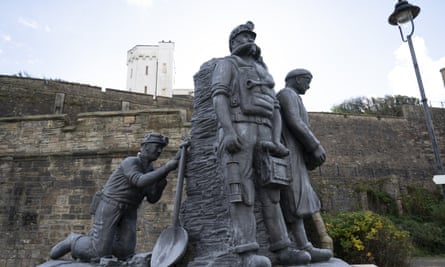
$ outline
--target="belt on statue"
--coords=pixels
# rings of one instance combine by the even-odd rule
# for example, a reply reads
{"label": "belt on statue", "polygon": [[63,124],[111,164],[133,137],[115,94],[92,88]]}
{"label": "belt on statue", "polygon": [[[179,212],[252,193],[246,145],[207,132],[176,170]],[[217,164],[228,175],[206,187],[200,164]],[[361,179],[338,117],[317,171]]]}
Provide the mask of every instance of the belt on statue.
{"label": "belt on statue", "polygon": [[272,126],[271,120],[268,118],[263,117],[259,116],[244,115],[244,114],[240,112],[237,112],[232,114],[232,121],[235,122],[246,122],[255,123],[261,125],[265,125],[271,128]]}

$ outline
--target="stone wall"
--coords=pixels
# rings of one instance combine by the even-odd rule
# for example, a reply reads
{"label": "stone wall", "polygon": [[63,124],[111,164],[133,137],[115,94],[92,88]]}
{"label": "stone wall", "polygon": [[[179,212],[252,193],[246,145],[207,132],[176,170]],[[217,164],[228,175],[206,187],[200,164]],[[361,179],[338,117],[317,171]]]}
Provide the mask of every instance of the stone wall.
{"label": "stone wall", "polygon": [[[92,223],[88,211],[92,196],[104,183],[113,170],[125,156],[137,154],[140,140],[146,132],[157,131],[169,136],[172,141],[157,164],[161,164],[174,155],[183,135],[189,135],[192,102],[189,98],[158,99],[154,101],[150,96],[114,90],[103,92],[100,88],[71,83],[4,76],[0,76],[0,184],[0,267],[11,266],[29,267],[46,260],[51,246],[71,232],[87,232]],[[403,117],[356,116],[328,113],[313,113],[309,115],[313,130],[327,150],[328,158],[325,164],[311,173],[313,184],[319,193],[325,210],[349,210],[367,208],[366,196],[358,189],[366,185],[376,186],[397,198],[410,185],[420,186],[433,191],[440,188],[431,182],[432,176],[437,173],[421,107],[405,107]],[[152,205],[145,203],[141,206],[138,227],[138,251],[147,251],[151,249],[161,230],[171,223],[176,173],[172,173],[164,195],[159,203]],[[445,160],[445,109],[431,109],[441,156]],[[55,110],[57,94],[64,94],[62,111]],[[128,103],[128,111],[122,111],[123,102]],[[185,109],[171,109],[176,107]]]}
{"label": "stone wall", "polygon": [[[366,208],[366,203],[358,201],[361,197],[359,190],[364,185],[378,186],[380,190],[385,191],[397,199],[402,193],[406,193],[407,186],[420,186],[433,191],[441,189],[432,182],[432,175],[438,174],[421,107],[406,107],[404,112],[407,116],[398,118],[391,117],[355,116],[327,113],[314,113],[310,114],[311,127],[326,149],[328,158],[325,164],[311,173],[313,183],[321,197],[324,210],[347,210],[361,208]],[[433,109],[435,128],[442,160],[445,155],[445,142],[443,128],[445,109]],[[416,114],[421,116],[411,116]]]}
{"label": "stone wall", "polygon": [[44,114],[67,114],[67,120],[71,123],[75,123],[77,114],[88,112],[132,110],[164,108],[181,108],[188,111],[188,119],[191,115],[191,109],[193,98],[188,96],[160,97],[153,99],[153,96],[139,93],[110,89],[103,90],[99,87],[76,83],[67,82],[55,80],[51,80],[5,76],[0,75],[0,111],[1,117],[11,117]]}
{"label": "stone wall", "polygon": [[[113,170],[126,156],[137,154],[140,142],[145,133],[153,131],[160,132],[170,137],[170,143],[164,151],[162,158],[156,162],[155,166],[165,163],[169,158],[174,156],[183,136],[189,133],[189,124],[184,118],[182,110],[165,110],[90,113],[78,114],[77,125],[67,125],[65,115],[45,115],[16,118],[0,118],[0,125],[0,249],[0,267],[30,267],[47,260],[50,247],[71,232],[87,233],[92,223],[88,210],[93,195],[104,183]],[[164,227],[170,224],[173,209],[172,201],[176,184],[176,173],[171,173],[168,179],[169,183],[160,202],[153,205],[144,202],[139,209],[138,234],[138,251],[150,251],[156,239]]]}

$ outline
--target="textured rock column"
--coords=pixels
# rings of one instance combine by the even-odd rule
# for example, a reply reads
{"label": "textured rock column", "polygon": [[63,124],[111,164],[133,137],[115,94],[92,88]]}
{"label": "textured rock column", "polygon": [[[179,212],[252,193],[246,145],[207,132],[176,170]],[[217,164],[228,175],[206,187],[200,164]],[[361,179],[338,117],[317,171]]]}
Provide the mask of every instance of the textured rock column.
{"label": "textured rock column", "polygon": [[186,168],[186,199],[183,203],[181,213],[181,220],[189,235],[189,246],[181,266],[237,266],[238,257],[230,253],[230,245],[232,241],[229,212],[229,204],[225,196],[225,187],[222,175],[215,152],[217,123],[210,90],[211,77],[216,58],[203,64],[199,72],[194,76],[195,88],[194,111],[192,117],[192,126],[190,134],[191,145],[189,150]]}

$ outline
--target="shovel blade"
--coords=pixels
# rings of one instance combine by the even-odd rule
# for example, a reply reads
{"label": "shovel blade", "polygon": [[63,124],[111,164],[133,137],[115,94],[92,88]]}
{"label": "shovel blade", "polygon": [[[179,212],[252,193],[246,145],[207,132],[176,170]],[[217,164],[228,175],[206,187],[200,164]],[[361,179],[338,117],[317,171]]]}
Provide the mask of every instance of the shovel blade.
{"label": "shovel blade", "polygon": [[152,256],[150,265],[153,267],[167,267],[173,264],[183,256],[186,250],[187,245],[188,241],[188,235],[185,229],[179,226],[175,227],[172,226],[164,230],[159,237],[152,252]]}

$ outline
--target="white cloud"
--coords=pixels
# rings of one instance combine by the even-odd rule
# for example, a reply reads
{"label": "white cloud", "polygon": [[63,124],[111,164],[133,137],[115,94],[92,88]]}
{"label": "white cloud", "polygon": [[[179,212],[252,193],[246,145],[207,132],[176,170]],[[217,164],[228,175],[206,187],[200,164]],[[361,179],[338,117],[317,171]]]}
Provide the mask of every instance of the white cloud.
{"label": "white cloud", "polygon": [[139,7],[146,8],[150,8],[152,5],[154,0],[127,0],[127,2],[128,4],[133,5]]}
{"label": "white cloud", "polygon": [[27,19],[22,17],[20,17],[18,21],[19,23],[20,24],[28,28],[30,28],[34,30],[40,30],[48,33],[51,32],[51,28],[48,25],[42,26],[36,21],[31,19]]}
{"label": "white cloud", "polygon": [[[445,105],[445,90],[440,71],[441,68],[445,67],[445,56],[436,60],[431,58],[428,54],[427,47],[423,38],[419,37],[413,37],[413,44],[423,84],[426,97],[433,106],[441,106]],[[417,81],[413,63],[407,42],[402,44],[394,53],[395,57],[395,66],[388,75],[389,85],[394,95],[404,95],[416,97],[420,99],[420,90]]]}
{"label": "white cloud", "polygon": [[38,29],[39,27],[38,23],[36,21],[29,19],[27,19],[20,17],[18,21],[20,24],[26,27],[34,29]]}
{"label": "white cloud", "polygon": [[2,35],[1,38],[6,42],[10,42],[12,39],[10,35]]}

